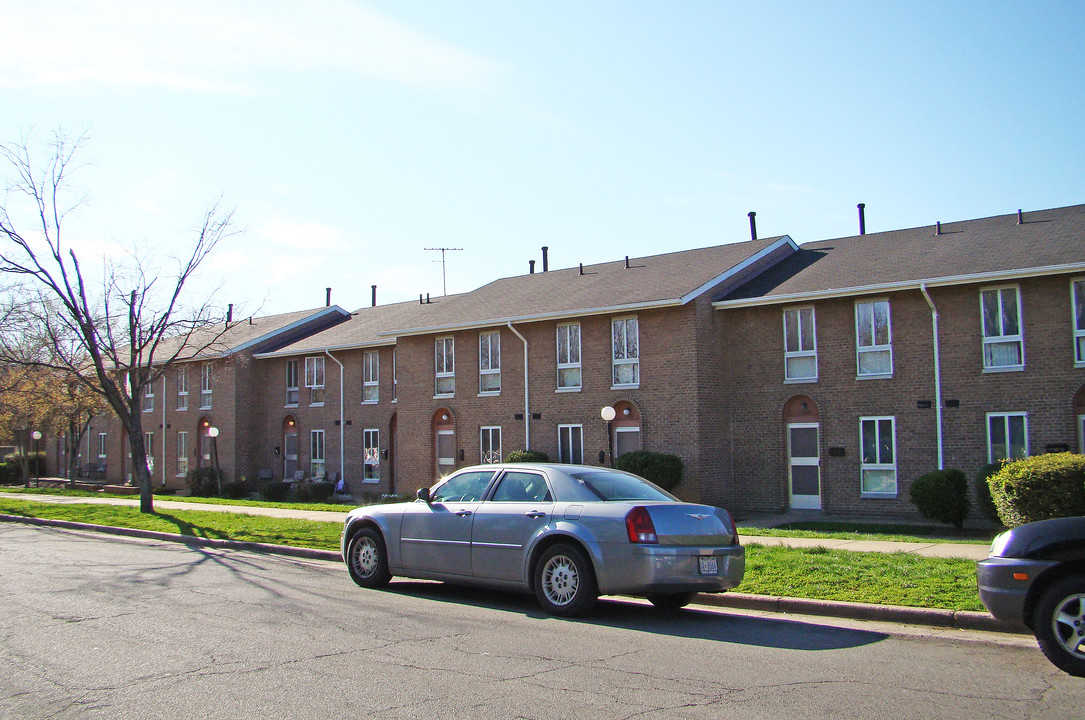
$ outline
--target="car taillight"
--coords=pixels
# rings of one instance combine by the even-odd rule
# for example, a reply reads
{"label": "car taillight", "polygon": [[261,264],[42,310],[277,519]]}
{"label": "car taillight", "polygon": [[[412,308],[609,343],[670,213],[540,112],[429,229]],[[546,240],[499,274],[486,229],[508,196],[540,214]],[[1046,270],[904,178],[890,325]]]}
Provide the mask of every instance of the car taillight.
{"label": "car taillight", "polygon": [[648,544],[656,544],[658,540],[652,520],[646,508],[642,506],[632,508],[625,518],[628,537],[631,543]]}

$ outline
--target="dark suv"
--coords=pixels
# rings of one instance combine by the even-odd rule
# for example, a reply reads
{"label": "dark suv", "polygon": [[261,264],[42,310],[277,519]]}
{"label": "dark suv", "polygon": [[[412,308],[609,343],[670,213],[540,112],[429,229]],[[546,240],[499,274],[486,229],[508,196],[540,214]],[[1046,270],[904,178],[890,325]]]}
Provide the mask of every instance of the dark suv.
{"label": "dark suv", "polygon": [[993,540],[989,558],[978,562],[977,569],[980,599],[993,616],[1002,620],[1025,623],[1035,635],[1042,651],[1051,662],[1067,673],[1085,677],[1085,517],[1069,517],[1028,523],[1000,534]]}

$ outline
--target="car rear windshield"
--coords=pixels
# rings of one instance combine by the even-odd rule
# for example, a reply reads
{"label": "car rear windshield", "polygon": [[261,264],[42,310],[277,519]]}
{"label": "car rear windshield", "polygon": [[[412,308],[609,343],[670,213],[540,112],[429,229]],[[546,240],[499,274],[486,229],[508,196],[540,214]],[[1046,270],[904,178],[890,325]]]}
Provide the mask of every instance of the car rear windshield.
{"label": "car rear windshield", "polygon": [[658,501],[675,500],[676,498],[648,481],[631,475],[601,471],[570,473],[570,475],[603,501]]}

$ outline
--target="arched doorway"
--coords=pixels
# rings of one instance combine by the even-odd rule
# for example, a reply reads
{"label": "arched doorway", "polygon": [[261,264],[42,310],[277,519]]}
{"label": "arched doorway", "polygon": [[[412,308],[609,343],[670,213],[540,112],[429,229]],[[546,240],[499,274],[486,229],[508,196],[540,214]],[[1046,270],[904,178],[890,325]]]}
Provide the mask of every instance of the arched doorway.
{"label": "arched doorway", "polygon": [[299,469],[299,447],[297,422],[294,416],[288,415],[284,420],[282,425],[283,443],[283,479],[287,482],[292,481]]}
{"label": "arched doorway", "polygon": [[790,399],[784,406],[783,419],[785,427],[788,477],[789,505],[790,509],[808,509],[819,510],[823,507],[820,478],[820,425],[817,405],[810,397],[800,395]]}
{"label": "arched doorway", "polygon": [[1077,392],[1074,397],[1074,413],[1078,444],[1078,452],[1085,455],[1085,384]]}
{"label": "arched doorway", "polygon": [[447,408],[440,408],[434,414],[432,420],[435,477],[440,478],[455,470],[456,457],[455,419],[451,410]]}
{"label": "arched doorway", "polygon": [[615,418],[611,424],[614,435],[613,440],[614,453],[615,459],[627,453],[642,449],[643,445],[641,430],[642,425],[641,414],[638,407],[631,402],[623,400],[614,404]]}

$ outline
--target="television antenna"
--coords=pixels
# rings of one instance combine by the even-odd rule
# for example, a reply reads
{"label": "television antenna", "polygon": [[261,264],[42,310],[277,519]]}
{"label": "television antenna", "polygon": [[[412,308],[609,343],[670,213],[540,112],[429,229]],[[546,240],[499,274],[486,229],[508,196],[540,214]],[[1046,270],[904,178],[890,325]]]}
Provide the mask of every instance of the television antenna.
{"label": "television antenna", "polygon": [[439,261],[442,265],[442,275],[443,295],[447,295],[446,268],[446,257],[445,253],[448,251],[462,251],[463,248],[439,247],[435,248],[425,248],[426,251],[441,251],[441,260]]}

